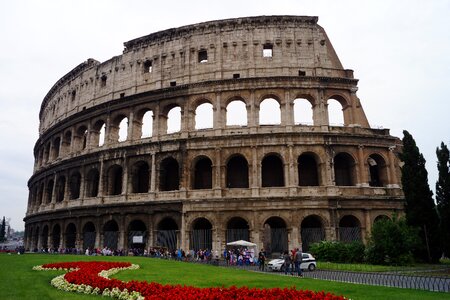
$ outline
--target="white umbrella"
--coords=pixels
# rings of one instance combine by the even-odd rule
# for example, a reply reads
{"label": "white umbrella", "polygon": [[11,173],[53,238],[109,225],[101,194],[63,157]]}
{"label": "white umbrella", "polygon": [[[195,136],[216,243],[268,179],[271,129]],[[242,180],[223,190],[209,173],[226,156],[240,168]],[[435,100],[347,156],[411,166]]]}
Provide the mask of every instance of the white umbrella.
{"label": "white umbrella", "polygon": [[254,243],[249,242],[244,240],[237,240],[239,241],[235,241],[227,243],[228,246],[237,246],[250,247],[254,247],[258,246]]}

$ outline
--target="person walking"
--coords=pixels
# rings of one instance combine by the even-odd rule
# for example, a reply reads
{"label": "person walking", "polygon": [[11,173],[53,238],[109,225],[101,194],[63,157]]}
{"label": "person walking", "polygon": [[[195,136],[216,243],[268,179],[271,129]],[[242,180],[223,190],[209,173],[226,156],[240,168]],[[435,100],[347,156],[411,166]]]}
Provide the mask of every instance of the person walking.
{"label": "person walking", "polygon": [[289,255],[289,251],[285,251],[284,258],[284,267],[285,275],[287,275],[289,271],[292,276],[291,268],[292,260],[290,253]]}
{"label": "person walking", "polygon": [[265,255],[264,249],[261,249],[258,255],[259,270],[262,271],[264,271],[265,267],[266,253]]}
{"label": "person walking", "polygon": [[295,268],[299,277],[303,277],[302,272],[301,266],[302,260],[302,252],[298,247],[297,250],[295,253],[294,258],[294,262]]}

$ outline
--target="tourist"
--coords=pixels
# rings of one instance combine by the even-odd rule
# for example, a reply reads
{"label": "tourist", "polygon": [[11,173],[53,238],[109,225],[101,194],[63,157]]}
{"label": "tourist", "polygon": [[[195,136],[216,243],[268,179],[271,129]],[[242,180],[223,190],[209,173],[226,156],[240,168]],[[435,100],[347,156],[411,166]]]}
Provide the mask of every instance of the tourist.
{"label": "tourist", "polygon": [[265,266],[265,262],[266,256],[264,249],[261,249],[258,255],[259,270],[262,271],[264,271]]}
{"label": "tourist", "polygon": [[303,277],[301,268],[302,256],[302,252],[298,247],[297,250],[294,256],[294,262],[295,268],[299,277]]}
{"label": "tourist", "polygon": [[287,275],[289,271],[292,276],[292,272],[290,272],[291,268],[292,259],[291,256],[288,251],[285,251],[284,258],[284,267],[285,275]]}

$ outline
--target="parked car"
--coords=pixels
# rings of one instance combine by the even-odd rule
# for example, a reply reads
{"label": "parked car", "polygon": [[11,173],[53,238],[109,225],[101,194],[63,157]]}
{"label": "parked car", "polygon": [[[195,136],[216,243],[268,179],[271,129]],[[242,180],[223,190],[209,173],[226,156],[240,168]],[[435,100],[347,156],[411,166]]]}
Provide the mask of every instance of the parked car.
{"label": "parked car", "polygon": [[[302,257],[301,269],[304,270],[314,271],[315,270],[317,266],[315,258],[310,254],[308,253],[304,253],[303,252]],[[281,257],[278,259],[274,259],[268,262],[267,266],[269,270],[275,271],[279,271],[284,272],[284,267],[285,269],[284,263],[284,259],[285,258]]]}

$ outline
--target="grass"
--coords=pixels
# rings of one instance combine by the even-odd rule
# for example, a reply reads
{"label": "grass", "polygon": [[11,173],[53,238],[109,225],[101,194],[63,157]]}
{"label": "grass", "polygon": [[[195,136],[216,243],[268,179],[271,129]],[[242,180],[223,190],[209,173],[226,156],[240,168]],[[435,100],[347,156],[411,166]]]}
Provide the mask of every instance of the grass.
{"label": "grass", "polygon": [[319,269],[336,270],[344,271],[361,272],[396,272],[400,273],[409,274],[419,273],[425,270],[428,272],[423,274],[432,274],[427,271],[434,270],[438,272],[444,268],[449,267],[449,265],[443,264],[416,264],[412,266],[389,266],[381,265],[359,264],[350,264],[326,262],[322,262],[318,261],[317,264]]}
{"label": "grass", "polygon": [[405,289],[391,288],[326,281],[304,278],[287,277],[276,274],[258,273],[241,270],[204,265],[136,257],[98,257],[63,255],[45,255],[37,254],[15,255],[0,254],[0,299],[103,299],[98,296],[90,296],[59,291],[52,287],[49,282],[54,277],[62,273],[58,271],[32,271],[33,266],[51,262],[73,261],[86,260],[126,261],[141,265],[141,270],[128,270],[117,273],[114,277],[126,281],[133,279],[159,282],[165,284],[172,284],[191,285],[200,287],[217,286],[243,286],[263,288],[278,287],[290,287],[294,286],[299,289],[306,289],[318,291],[322,290],[353,299],[448,299],[448,293],[442,293]]}

